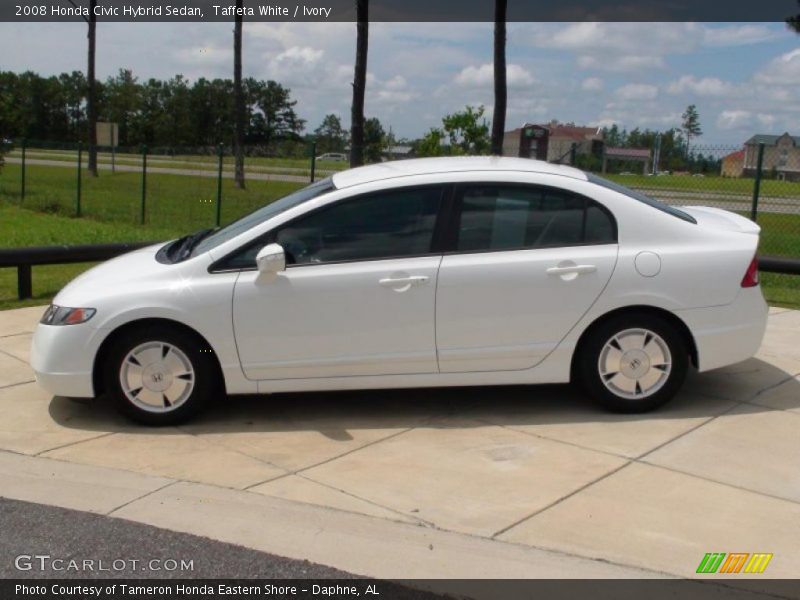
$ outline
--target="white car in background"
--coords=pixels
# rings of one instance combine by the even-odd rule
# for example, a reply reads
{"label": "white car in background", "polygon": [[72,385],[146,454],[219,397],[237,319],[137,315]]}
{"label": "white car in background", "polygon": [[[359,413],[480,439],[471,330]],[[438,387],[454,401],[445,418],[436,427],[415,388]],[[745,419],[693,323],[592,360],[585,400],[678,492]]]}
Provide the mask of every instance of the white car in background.
{"label": "white car in background", "polygon": [[758,284],[756,254],[760,227],[739,215],[714,208],[674,208],[575,168],[516,158],[464,157],[390,162],[341,172],[264,207],[230,225],[136,251],[94,267],[63,288],[43,317],[33,339],[32,362],[39,383],[52,394],[76,397],[108,396],[130,417],[149,424],[177,423],[193,415],[209,400],[235,394],[331,390],[576,382],[609,410],[643,412],[663,404],[679,391],[691,362],[701,372],[747,359],[757,351],[766,327],[767,307]]}
{"label": "white car in background", "polygon": [[341,162],[345,162],[349,160],[347,155],[343,153],[326,153],[316,157],[315,161],[326,161]]}

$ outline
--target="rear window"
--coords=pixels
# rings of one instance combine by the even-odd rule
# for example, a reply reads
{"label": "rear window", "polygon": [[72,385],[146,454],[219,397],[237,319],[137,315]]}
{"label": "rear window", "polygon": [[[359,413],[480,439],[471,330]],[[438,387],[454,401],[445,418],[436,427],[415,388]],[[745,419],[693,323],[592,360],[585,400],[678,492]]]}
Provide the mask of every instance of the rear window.
{"label": "rear window", "polygon": [[696,225],[697,221],[692,216],[685,212],[653,198],[641,192],[626,187],[609,180],[587,172],[586,175],[589,182],[614,191],[629,197],[661,211]]}

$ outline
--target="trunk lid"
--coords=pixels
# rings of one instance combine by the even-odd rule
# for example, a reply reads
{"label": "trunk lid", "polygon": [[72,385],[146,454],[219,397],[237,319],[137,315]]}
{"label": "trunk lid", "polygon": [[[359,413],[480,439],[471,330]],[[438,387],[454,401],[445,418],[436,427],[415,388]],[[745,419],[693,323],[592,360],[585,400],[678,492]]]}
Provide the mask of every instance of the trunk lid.
{"label": "trunk lid", "polygon": [[733,212],[717,208],[701,206],[680,207],[680,209],[695,218],[699,226],[721,230],[739,232],[749,234],[758,235],[761,229],[756,223],[740,215]]}

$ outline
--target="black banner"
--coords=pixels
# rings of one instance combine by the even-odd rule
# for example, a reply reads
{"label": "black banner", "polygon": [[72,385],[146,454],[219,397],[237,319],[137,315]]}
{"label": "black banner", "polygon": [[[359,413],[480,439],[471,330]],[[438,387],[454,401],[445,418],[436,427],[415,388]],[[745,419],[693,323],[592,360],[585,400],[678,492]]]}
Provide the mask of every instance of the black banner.
{"label": "black banner", "polygon": [[498,600],[642,600],[678,599],[683,600],[756,600],[800,598],[800,580],[745,579],[710,577],[700,580],[425,580],[384,581],[368,579],[294,580],[275,579],[271,580],[246,579],[240,580],[166,579],[52,579],[0,580],[0,599],[7,600],[37,599],[42,600],[207,600],[217,599],[234,600],[260,598],[287,600],[350,600],[354,598],[381,600],[432,600],[444,598],[466,598]]}
{"label": "black banner", "polygon": [[[610,22],[780,22],[800,12],[796,0],[724,0],[577,0],[508,0],[507,20],[511,22],[601,21]],[[35,22],[81,21],[89,19],[92,11],[97,21],[136,22],[197,22],[232,21],[236,10],[234,0],[95,0],[1,0],[0,5],[0,21]],[[470,22],[493,21],[494,0],[369,0],[369,19],[376,22]],[[243,18],[250,21],[346,22],[355,20],[355,2],[351,0],[245,0]]]}

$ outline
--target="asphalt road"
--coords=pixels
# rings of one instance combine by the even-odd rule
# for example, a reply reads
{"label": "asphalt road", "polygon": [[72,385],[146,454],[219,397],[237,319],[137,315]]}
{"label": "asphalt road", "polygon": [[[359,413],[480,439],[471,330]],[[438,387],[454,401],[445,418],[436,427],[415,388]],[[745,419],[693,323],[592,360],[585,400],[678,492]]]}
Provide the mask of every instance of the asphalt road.
{"label": "asphalt road", "polygon": [[[218,174],[216,170],[204,168],[190,169],[152,166],[148,165],[147,172],[152,173],[217,178]],[[257,173],[252,171],[247,173],[248,179],[267,181],[279,181],[301,183],[309,183],[309,176],[268,173]],[[26,165],[34,165],[67,168],[75,169],[75,163],[58,160],[26,158]],[[133,165],[117,164],[115,168],[119,172],[141,172],[141,166]],[[102,171],[110,171],[113,167],[108,163],[98,163],[98,169]],[[223,170],[222,178],[232,179],[235,173],[230,170]],[[10,164],[20,164],[22,159],[7,157],[6,162]]]}
{"label": "asphalt road", "polygon": [[[146,579],[324,579],[353,580],[361,577],[332,568],[310,562],[285,558],[193,535],[174,532],[107,516],[0,498],[0,579],[41,579],[45,578],[96,579],[103,578]],[[375,582],[383,599],[434,600],[442,596],[386,582]],[[192,561],[191,568],[180,568],[181,561]],[[89,569],[83,561],[93,561]],[[79,565],[81,569],[72,569],[71,564]],[[175,561],[178,567],[173,569],[171,561]]]}

